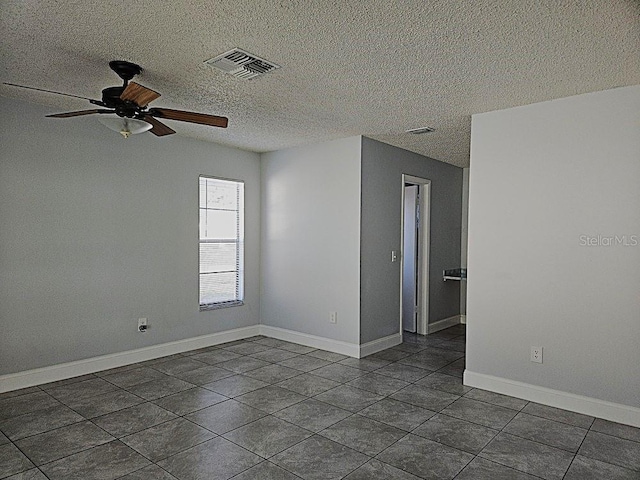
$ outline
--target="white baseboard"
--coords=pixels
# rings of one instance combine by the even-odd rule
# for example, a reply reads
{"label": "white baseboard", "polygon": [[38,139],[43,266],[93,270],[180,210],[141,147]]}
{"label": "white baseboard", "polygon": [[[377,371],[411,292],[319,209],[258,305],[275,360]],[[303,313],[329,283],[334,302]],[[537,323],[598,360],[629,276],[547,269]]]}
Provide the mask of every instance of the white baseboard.
{"label": "white baseboard", "polygon": [[165,356],[246,338],[260,334],[260,326],[256,325],[172,342],[142,348],[118,353],[101,356],[0,376],[0,393],[56,381],[149,360]]}
{"label": "white baseboard", "polygon": [[461,314],[460,317],[460,322],[461,324],[465,324],[467,323],[466,318],[466,314]]}
{"label": "white baseboard", "polygon": [[462,323],[461,319],[462,315],[457,315],[450,317],[428,324],[428,329],[427,333],[430,334],[450,327]]}
{"label": "white baseboard", "polygon": [[313,348],[321,349],[357,358],[360,356],[360,345],[354,344],[317,336],[271,326],[260,325],[260,334],[270,337],[282,340],[296,343]]}
{"label": "white baseboard", "polygon": [[398,345],[402,343],[402,335],[399,333],[397,333],[369,342],[360,345],[360,353],[359,357],[362,358],[367,356],[392,347]]}
{"label": "white baseboard", "polygon": [[636,427],[640,427],[640,408],[633,407],[547,388],[484,374],[476,373],[465,369],[464,376],[464,385],[491,391],[554,407],[563,409]]}

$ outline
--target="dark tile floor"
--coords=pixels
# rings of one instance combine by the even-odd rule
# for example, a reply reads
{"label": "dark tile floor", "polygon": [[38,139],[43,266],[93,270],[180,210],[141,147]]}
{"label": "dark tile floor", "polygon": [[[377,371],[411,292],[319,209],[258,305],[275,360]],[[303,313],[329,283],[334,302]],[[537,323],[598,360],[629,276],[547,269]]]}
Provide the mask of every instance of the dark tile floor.
{"label": "dark tile floor", "polygon": [[407,335],[403,344],[360,360],[265,337],[247,339],[0,395],[0,478],[16,480],[60,479],[187,480],[211,479],[260,480],[326,479],[369,480],[452,479],[462,480],[577,479],[640,479],[640,429],[463,386],[461,379],[464,366],[464,325],[460,325],[426,337]]}

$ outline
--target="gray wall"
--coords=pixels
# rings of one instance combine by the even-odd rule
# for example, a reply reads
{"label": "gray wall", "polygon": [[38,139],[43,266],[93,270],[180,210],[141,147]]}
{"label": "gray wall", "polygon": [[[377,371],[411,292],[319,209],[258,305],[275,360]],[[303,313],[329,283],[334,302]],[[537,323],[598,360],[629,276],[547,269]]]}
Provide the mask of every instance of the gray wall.
{"label": "gray wall", "polygon": [[[534,385],[536,393],[549,389],[568,393],[565,405],[573,406],[577,395],[630,406],[626,421],[640,426],[640,275],[640,135],[640,86],[632,86],[472,116],[469,228],[469,269],[467,323],[468,339],[465,381],[501,383],[503,390],[517,384]],[[543,365],[530,362],[530,346],[543,346]],[[605,403],[600,413],[610,415],[611,409]],[[562,396],[548,394],[556,403]]]}
{"label": "gray wall", "polygon": [[[174,136],[161,139],[147,133],[125,140],[90,117],[62,120],[43,118],[49,111],[41,107],[1,98],[0,143],[0,370],[0,375],[203,335],[259,323],[259,290],[260,168],[257,154]],[[198,296],[198,174],[240,179],[246,182],[246,295],[245,306],[199,313]],[[150,331],[144,334],[136,333],[137,317],[148,317]]]}
{"label": "gray wall", "polygon": [[407,174],[431,180],[431,241],[430,250],[429,319],[430,323],[460,314],[460,286],[458,282],[442,282],[442,269],[459,267],[461,260],[461,230],[463,169],[370,139],[362,138],[361,230],[361,344],[399,332],[400,292],[400,262],[390,263],[390,250],[400,250],[401,234],[401,216],[402,174]]}
{"label": "gray wall", "polygon": [[[330,141],[262,154],[262,206],[261,321],[265,325],[350,343],[355,346],[359,344],[360,180],[360,136]],[[335,325],[329,322],[330,311],[336,311],[339,319]]]}

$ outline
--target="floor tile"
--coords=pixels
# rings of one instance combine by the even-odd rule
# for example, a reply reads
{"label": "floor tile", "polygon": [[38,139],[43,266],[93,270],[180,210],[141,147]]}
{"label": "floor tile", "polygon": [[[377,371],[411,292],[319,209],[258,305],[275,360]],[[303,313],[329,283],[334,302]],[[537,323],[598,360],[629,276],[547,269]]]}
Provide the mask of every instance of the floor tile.
{"label": "floor tile", "polygon": [[411,353],[405,352],[398,350],[389,349],[382,351],[375,354],[371,355],[372,358],[378,358],[383,360],[387,360],[391,362],[396,362],[401,359],[411,355]]}
{"label": "floor tile", "polygon": [[41,391],[31,393],[13,397],[9,397],[0,399],[0,421],[6,419],[49,408],[60,405],[61,403],[46,393]]}
{"label": "floor tile", "polygon": [[392,347],[392,349],[413,354],[421,351],[425,349],[427,347],[424,345],[413,343],[403,342],[402,344]]}
{"label": "floor tile", "polygon": [[152,368],[168,375],[174,375],[174,376],[206,366],[207,364],[188,357],[180,357],[164,362],[154,364]]}
{"label": "floor tile", "polygon": [[176,418],[176,415],[152,403],[147,402],[102,416],[94,418],[92,421],[97,425],[116,437],[120,437],[131,434]]}
{"label": "floor tile", "polygon": [[630,426],[609,421],[602,419],[595,419],[591,428],[594,431],[629,440],[640,442],[640,428]]}
{"label": "floor tile", "polygon": [[82,375],[69,378],[40,385],[39,384],[39,388],[47,392],[52,389],[58,387],[71,384],[76,383],[83,381],[98,378],[93,374],[85,374],[87,375]]}
{"label": "floor tile", "polygon": [[345,477],[345,480],[418,480],[420,478],[409,473],[375,459],[374,458]]}
{"label": "floor tile", "polygon": [[474,423],[495,429],[502,429],[515,417],[517,411],[494,405],[469,399],[462,397],[447,407],[441,413]]}
{"label": "floor tile", "polygon": [[352,415],[352,413],[332,405],[313,399],[308,399],[301,402],[274,413],[274,416],[282,419],[311,431],[318,432]]}
{"label": "floor tile", "polygon": [[300,443],[272,457],[270,461],[306,480],[340,479],[368,461],[370,457],[321,436],[315,435]]}
{"label": "floor tile", "polygon": [[479,389],[474,389],[465,394],[465,398],[481,401],[499,406],[516,410],[520,410],[525,407],[528,401]]}
{"label": "floor tile", "polygon": [[278,364],[271,364],[248,372],[245,375],[271,384],[280,382],[301,374],[301,371]]}
{"label": "floor tile", "polygon": [[263,387],[268,386],[268,383],[254,379],[245,375],[234,375],[230,377],[203,385],[202,387],[231,398],[256,390]]}
{"label": "floor tile", "polygon": [[637,471],[633,471],[625,468],[578,455],[574,459],[567,473],[563,480],[637,480],[640,476]]}
{"label": "floor tile", "polygon": [[333,380],[337,382],[344,383],[348,382],[366,374],[366,372],[358,369],[338,364],[332,364],[312,371],[314,375]]}
{"label": "floor tile", "polygon": [[177,415],[182,416],[221,402],[227,400],[227,397],[207,389],[201,388],[194,388],[155,400],[153,403]]}
{"label": "floor tile", "polygon": [[13,397],[25,395],[31,393],[38,393],[42,390],[38,387],[34,386],[35,387],[28,387],[16,390],[9,391],[0,393],[0,404],[1,400]]}
{"label": "floor tile", "polygon": [[391,363],[391,361],[378,358],[370,358],[372,357],[360,358],[361,359],[355,358],[350,357],[339,362],[339,364],[344,365],[362,370],[369,371],[373,371],[383,367]]}
{"label": "floor tile", "polygon": [[333,405],[355,413],[367,407],[376,402],[380,401],[383,397],[374,393],[359,389],[346,385],[342,385],[315,396],[316,399]]}
{"label": "floor tile", "polygon": [[463,395],[473,389],[470,387],[464,386],[461,379],[448,375],[443,374],[436,372],[434,372],[416,382],[419,385],[457,395]]}
{"label": "floor tile", "polygon": [[9,439],[14,440],[41,433],[57,428],[79,422],[85,419],[82,416],[62,404],[45,410],[41,410],[5,420],[0,422],[0,429]]}
{"label": "floor tile", "polygon": [[202,443],[216,436],[215,434],[189,421],[182,418],[178,418],[144,430],[134,434],[121,438],[121,441],[141,454],[152,461],[157,462],[172,455],[179,453],[198,444]]}
{"label": "floor tile", "polygon": [[388,398],[384,399],[358,412],[359,414],[390,425],[405,431],[411,431],[436,414],[434,411],[429,410],[406,403]]}
{"label": "floor tile", "polygon": [[348,383],[348,385],[375,393],[381,395],[387,396],[409,385],[409,383],[404,381],[381,375],[374,373],[371,373],[355,379]]}
{"label": "floor tile", "polygon": [[303,374],[276,384],[279,386],[306,396],[314,396],[321,393],[336,387],[341,383],[321,377],[316,376],[312,374]]}
{"label": "floor tile", "polygon": [[576,453],[585,437],[588,430],[524,413],[518,413],[514,419],[503,429],[504,432],[566,450]]}
{"label": "floor tile", "polygon": [[113,480],[149,465],[149,461],[119,441],[115,441],[72,455],[42,466],[43,471],[50,480],[85,480],[90,479]]}
{"label": "floor tile", "polygon": [[376,374],[388,376],[394,378],[408,382],[415,382],[431,373],[423,369],[399,363],[392,363],[380,369],[376,370]]}
{"label": "floor tile", "polygon": [[198,354],[210,352],[217,350],[221,348],[219,345],[211,345],[213,346],[205,347],[201,348],[184,352],[182,352],[182,355],[185,356],[190,357]]}
{"label": "floor tile", "polygon": [[94,377],[94,378],[75,383],[68,384],[49,389],[47,392],[48,393],[55,398],[63,402],[70,399],[77,400],[93,397],[117,390],[117,387],[110,383],[100,378]]}
{"label": "floor tile", "polygon": [[184,372],[176,375],[177,378],[195,385],[202,385],[235,375],[234,373],[222,368],[212,365],[207,365],[206,366],[190,371]]}
{"label": "floor tile", "polygon": [[165,378],[161,378],[138,384],[128,388],[128,391],[146,400],[153,400],[186,390],[193,388],[193,384],[184,381],[177,378],[169,376]]}
{"label": "floor tile", "polygon": [[430,479],[453,479],[475,456],[412,434],[409,434],[391,446],[378,455],[377,459],[420,477]]}
{"label": "floor tile", "polygon": [[9,443],[9,439],[1,432],[0,433],[0,445],[3,445]]}
{"label": "floor tile", "polygon": [[263,461],[238,475],[233,477],[233,480],[298,480],[301,478],[297,476],[268,461]]}
{"label": "floor tile", "polygon": [[239,396],[234,399],[238,401],[268,413],[272,413],[302,401],[307,398],[297,393],[277,386],[272,385]]}
{"label": "floor tile", "polygon": [[235,359],[220,363],[216,364],[217,366],[225,369],[235,373],[245,373],[255,369],[270,365],[270,363],[250,357],[244,356]]}
{"label": "floor tile", "polygon": [[221,437],[217,437],[206,442],[159,462],[159,466],[166,470],[180,480],[225,480],[261,462],[262,458],[236,445]]}
{"label": "floor tile", "polygon": [[288,342],[286,342],[279,347],[280,348],[294,353],[303,354],[307,354],[317,350],[314,348]]}
{"label": "floor tile", "polygon": [[139,367],[120,372],[103,376],[102,378],[107,381],[122,388],[127,388],[153,380],[168,377],[164,374],[149,367]]}
{"label": "floor tile", "polygon": [[38,469],[31,469],[26,471],[16,474],[6,478],[6,480],[47,480],[46,476]]}
{"label": "floor tile", "polygon": [[187,415],[185,418],[217,434],[222,434],[254,421],[266,415],[265,413],[252,407],[238,402],[234,400],[228,400]]}
{"label": "floor tile", "polygon": [[479,455],[484,458],[532,475],[538,476],[548,480],[562,479],[568,468],[574,455],[566,451],[504,433],[499,433]]}
{"label": "floor tile", "polygon": [[241,355],[222,349],[218,349],[211,351],[194,355],[189,358],[199,361],[212,365],[217,365],[221,363],[236,359],[241,357]]}
{"label": "floor tile", "polygon": [[248,355],[270,350],[270,347],[252,342],[247,342],[238,345],[234,345],[229,347],[225,347],[225,351],[226,350],[243,355]]}
{"label": "floor tile", "polygon": [[348,358],[348,356],[333,352],[322,350],[315,350],[308,353],[307,356],[313,357],[324,360],[330,362],[338,362],[344,359]]}
{"label": "floor tile", "polygon": [[0,478],[4,478],[30,469],[35,466],[14,444],[6,444],[1,446],[0,447]]}
{"label": "floor tile", "polygon": [[540,477],[535,477],[526,473],[522,472],[479,457],[476,457],[473,461],[468,464],[459,475],[455,477],[455,480],[536,480]]}
{"label": "floor tile", "polygon": [[301,371],[305,372],[309,372],[326,366],[331,365],[331,362],[318,358],[313,357],[309,355],[296,355],[298,356],[279,362],[280,366],[281,365]]}
{"label": "floor tile", "polygon": [[275,348],[273,348],[262,352],[251,354],[252,357],[261,360],[274,363],[281,362],[299,356],[299,354]]}
{"label": "floor tile", "polygon": [[320,432],[321,435],[341,444],[366,454],[370,456],[374,456],[407,434],[407,432],[360,415],[353,415]]}
{"label": "floor tile", "polygon": [[640,472],[640,443],[601,433],[590,431],[587,435],[583,443],[578,452],[581,455],[609,463]]}
{"label": "floor tile", "polygon": [[36,465],[41,465],[61,458],[114,440],[114,437],[92,423],[87,421],[60,428],[44,433],[26,438],[17,441],[16,444],[25,455]]}
{"label": "floor tile", "polygon": [[294,445],[311,436],[311,432],[275,417],[270,415],[262,418],[244,426],[224,434],[225,438],[262,457],[267,458],[272,456]]}
{"label": "floor tile", "polygon": [[454,362],[441,368],[436,371],[439,373],[453,376],[460,379],[464,378],[463,377],[465,368],[464,365]]}
{"label": "floor tile", "polygon": [[151,465],[124,476],[118,480],[178,480],[178,479],[161,468],[156,465]]}
{"label": "floor tile", "polygon": [[288,342],[281,340],[269,337],[259,339],[255,341],[257,342],[255,343],[267,346],[273,348],[281,348],[284,344],[285,346]]}
{"label": "floor tile", "polygon": [[391,395],[390,397],[397,400],[434,411],[440,411],[461,397],[460,396],[422,386],[413,384]]}
{"label": "floor tile", "polygon": [[91,397],[78,400],[73,399],[65,401],[65,404],[84,417],[88,419],[114,412],[128,407],[143,403],[143,399],[124,390],[118,389],[114,391],[100,395],[98,399]]}
{"label": "floor tile", "polygon": [[589,429],[595,419],[589,416],[561,409],[539,404],[530,401],[522,410],[522,412],[555,421],[587,429]]}
{"label": "floor tile", "polygon": [[477,424],[439,414],[433,417],[415,429],[412,433],[466,452],[477,454],[500,432]]}

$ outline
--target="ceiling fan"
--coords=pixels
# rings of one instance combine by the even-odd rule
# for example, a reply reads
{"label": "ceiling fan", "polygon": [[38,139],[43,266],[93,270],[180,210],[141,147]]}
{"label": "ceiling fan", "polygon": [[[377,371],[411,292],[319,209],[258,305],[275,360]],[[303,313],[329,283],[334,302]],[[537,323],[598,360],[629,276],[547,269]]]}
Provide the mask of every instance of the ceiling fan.
{"label": "ceiling fan", "polygon": [[125,61],[115,60],[108,63],[110,67],[124,82],[122,86],[108,87],[102,90],[102,99],[98,100],[70,94],[10,83],[4,84],[18,87],[88,100],[91,104],[104,108],[77,111],[55,114],[46,116],[53,118],[67,118],[95,114],[115,114],[119,118],[110,118],[116,121],[113,125],[103,122],[106,126],[120,132],[126,139],[133,133],[140,133],[144,131],[149,131],[157,136],[166,136],[177,132],[157,119],[174,120],[217,127],[226,128],[229,120],[225,117],[171,109],[148,107],[149,103],[161,96],[160,93],[129,80],[142,72],[142,68],[136,64]]}

